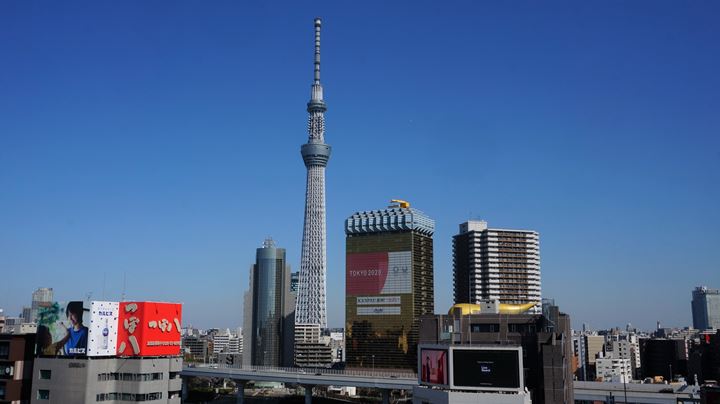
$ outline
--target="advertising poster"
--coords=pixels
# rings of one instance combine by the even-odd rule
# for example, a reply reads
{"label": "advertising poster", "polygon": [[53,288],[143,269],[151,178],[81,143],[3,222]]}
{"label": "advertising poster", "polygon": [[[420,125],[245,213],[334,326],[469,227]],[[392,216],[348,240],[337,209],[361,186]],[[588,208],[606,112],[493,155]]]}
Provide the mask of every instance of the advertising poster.
{"label": "advertising poster", "polygon": [[181,304],[175,303],[147,302],[121,302],[119,308],[119,323],[118,327],[117,356],[164,356],[180,354],[182,308]]}
{"label": "advertising poster", "polygon": [[441,349],[432,349],[422,348],[420,352],[420,382],[423,384],[444,385],[448,385],[448,351]]}
{"label": "advertising poster", "polygon": [[90,320],[88,325],[89,331],[89,337],[87,351],[87,356],[115,356],[117,349],[118,323],[119,317],[119,302],[93,301],[90,304],[90,309],[89,316]]}
{"label": "advertising poster", "polygon": [[520,362],[521,351],[517,349],[468,349],[456,348],[452,350],[453,372],[453,386],[463,388],[516,389],[522,389],[520,375],[521,371]]}
{"label": "advertising poster", "polygon": [[87,355],[87,350],[89,331],[84,321],[89,317],[82,301],[73,301],[69,302],[54,302],[38,308],[38,320],[36,354],[43,356],[59,356],[78,357]]}

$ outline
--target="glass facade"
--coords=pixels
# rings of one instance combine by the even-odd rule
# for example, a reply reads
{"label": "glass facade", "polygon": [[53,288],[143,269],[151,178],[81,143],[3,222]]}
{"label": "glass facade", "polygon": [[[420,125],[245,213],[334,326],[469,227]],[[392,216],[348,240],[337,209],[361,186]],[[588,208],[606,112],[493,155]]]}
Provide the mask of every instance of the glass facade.
{"label": "glass facade", "polygon": [[419,322],[420,316],[434,313],[433,273],[433,247],[432,232],[420,232],[416,229],[362,232],[355,233],[346,226],[346,362],[348,367],[375,368],[416,369]]}
{"label": "glass facade", "polygon": [[252,357],[251,364],[259,366],[282,366],[283,361],[284,317],[286,291],[289,287],[289,270],[286,265],[285,249],[274,247],[273,243],[266,241],[265,245],[257,250],[256,263],[253,267],[252,335]]}

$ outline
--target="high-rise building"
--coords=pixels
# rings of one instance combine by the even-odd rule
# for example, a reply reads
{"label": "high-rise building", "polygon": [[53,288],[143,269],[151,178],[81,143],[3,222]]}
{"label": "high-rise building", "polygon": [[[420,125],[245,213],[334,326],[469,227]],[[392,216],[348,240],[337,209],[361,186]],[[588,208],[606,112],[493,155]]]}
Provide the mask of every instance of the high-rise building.
{"label": "high-rise building", "polygon": [[288,315],[286,301],[289,291],[290,269],[286,264],[286,256],[285,249],[276,247],[272,239],[266,239],[261,248],[257,249],[256,262],[252,270],[252,323],[251,327],[252,365],[271,366],[282,366],[284,359],[285,317]]}
{"label": "high-rise building", "polygon": [[539,303],[531,312],[540,312],[541,292],[539,246],[539,236],[537,232],[528,230],[490,229],[485,221],[469,221],[459,225],[459,234],[453,236],[453,264],[454,304],[465,303],[477,304],[482,299],[497,299],[504,304],[516,304]]}
{"label": "high-rise building", "polygon": [[404,200],[397,205],[381,210],[355,212],[345,222],[346,248],[346,362],[348,367],[416,368],[419,319],[423,315],[434,314],[433,268],[433,245],[434,221],[422,212],[409,206]]}
{"label": "high-rise building", "polygon": [[314,79],[311,89],[311,98],[307,105],[309,116],[308,123],[309,141],[301,147],[302,158],[307,169],[307,178],[304,223],[301,254],[301,262],[295,316],[295,324],[317,325],[323,328],[327,328],[326,301],[326,222],[325,199],[325,170],[330,156],[331,148],[324,141],[324,114],[326,107],[323,98],[323,90],[320,80],[320,37],[321,21],[318,17],[314,22],[315,31]]}
{"label": "high-rise building", "polygon": [[720,329],[720,290],[716,289],[709,289],[705,286],[701,286],[692,291],[692,303],[693,327],[700,330],[715,329]]}

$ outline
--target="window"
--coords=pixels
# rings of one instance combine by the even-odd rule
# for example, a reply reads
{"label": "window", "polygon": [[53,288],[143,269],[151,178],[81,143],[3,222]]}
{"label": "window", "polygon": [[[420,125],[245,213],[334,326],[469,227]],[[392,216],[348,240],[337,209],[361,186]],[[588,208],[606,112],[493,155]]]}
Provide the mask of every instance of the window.
{"label": "window", "polygon": [[5,399],[5,394],[6,389],[5,384],[4,382],[0,382],[0,400]]}
{"label": "window", "polygon": [[39,389],[37,392],[37,399],[40,400],[49,400],[50,396],[50,394],[49,390],[47,390]]}
{"label": "window", "polygon": [[40,376],[39,374],[40,379],[44,379],[47,380],[51,379],[51,370],[43,369],[40,370]]}
{"label": "window", "polygon": [[0,342],[0,359],[8,359],[10,350],[9,343],[8,341],[2,341],[4,342]]}
{"label": "window", "polygon": [[499,324],[472,324],[471,327],[471,332],[472,332],[481,333],[479,332],[488,333],[494,333],[499,332],[500,327]]}

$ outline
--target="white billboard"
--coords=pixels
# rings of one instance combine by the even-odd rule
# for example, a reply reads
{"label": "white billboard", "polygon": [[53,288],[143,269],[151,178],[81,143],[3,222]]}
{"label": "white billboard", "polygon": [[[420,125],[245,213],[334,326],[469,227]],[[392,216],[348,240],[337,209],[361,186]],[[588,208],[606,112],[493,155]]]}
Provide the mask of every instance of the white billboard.
{"label": "white billboard", "polygon": [[87,356],[115,356],[117,352],[117,344],[119,320],[119,302],[92,301],[90,309],[89,338],[87,349]]}

